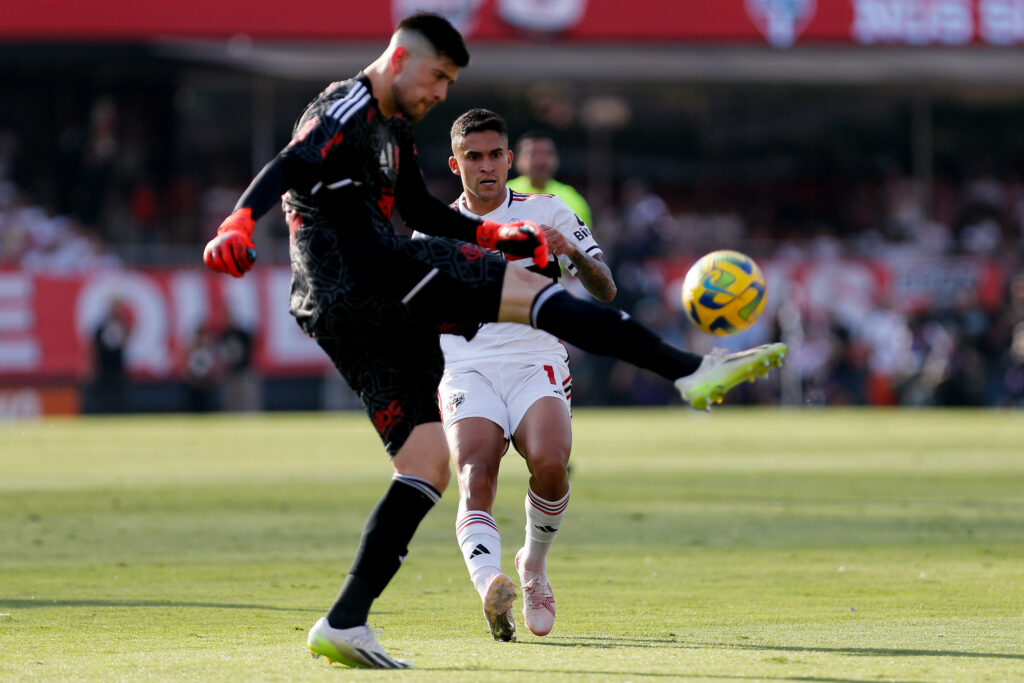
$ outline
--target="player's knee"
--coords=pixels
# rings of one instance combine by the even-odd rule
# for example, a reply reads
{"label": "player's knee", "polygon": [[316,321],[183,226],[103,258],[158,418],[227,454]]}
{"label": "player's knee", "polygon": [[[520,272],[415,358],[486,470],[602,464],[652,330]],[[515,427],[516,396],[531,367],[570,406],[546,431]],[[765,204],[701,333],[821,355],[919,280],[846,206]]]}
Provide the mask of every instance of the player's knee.
{"label": "player's knee", "polygon": [[437,489],[439,493],[444,493],[451,479],[451,469],[446,457],[443,461],[439,460],[433,464],[430,480],[431,484]]}
{"label": "player's knee", "polygon": [[481,462],[467,462],[461,464],[458,471],[458,475],[460,490],[463,497],[473,502],[486,503],[492,502],[496,494],[497,480],[497,468],[489,463]]}
{"label": "player's knee", "polygon": [[484,487],[494,489],[496,485],[498,470],[496,466],[488,462],[466,462],[459,465],[459,474],[460,480],[464,482],[467,488],[473,488]]}
{"label": "player's knee", "polygon": [[451,476],[451,471],[447,447],[442,436],[438,440],[434,431],[440,428],[433,425],[419,425],[392,458],[392,464],[396,472],[420,478],[431,484],[439,493],[443,493],[447,487]]}
{"label": "player's knee", "polygon": [[434,485],[442,494],[450,482],[451,476],[451,464],[446,447],[442,452],[437,453],[431,458],[431,462],[435,477],[439,483]]}
{"label": "player's knee", "polygon": [[531,454],[528,464],[530,470],[534,477],[540,481],[553,483],[562,481],[566,476],[569,458],[569,448],[550,447],[541,450],[535,454]]}
{"label": "player's knee", "polygon": [[431,462],[422,462],[418,467],[397,469],[399,473],[417,477],[426,481],[432,485],[442,495],[448,486],[451,476],[451,470],[447,460],[436,460]]}

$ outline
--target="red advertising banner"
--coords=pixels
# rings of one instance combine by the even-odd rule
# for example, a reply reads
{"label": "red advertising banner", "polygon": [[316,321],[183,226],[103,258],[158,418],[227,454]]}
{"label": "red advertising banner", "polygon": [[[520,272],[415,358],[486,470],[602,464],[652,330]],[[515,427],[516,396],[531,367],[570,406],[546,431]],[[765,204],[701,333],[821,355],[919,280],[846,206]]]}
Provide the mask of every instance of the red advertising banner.
{"label": "red advertising banner", "polygon": [[125,308],[129,331],[125,351],[127,365],[134,377],[150,379],[180,378],[186,349],[201,327],[217,334],[228,319],[255,334],[255,366],[266,376],[318,375],[331,367],[324,354],[314,342],[303,334],[287,311],[290,273],[286,267],[266,267],[238,280],[195,269],[110,270],[82,276],[57,277],[18,271],[0,271],[0,388],[29,381],[70,380],[85,377],[90,371],[92,341],[95,333],[116,300]]}
{"label": "red advertising banner", "polygon": [[234,0],[180,0],[174,3],[138,2],[134,0],[29,0],[6,14],[0,25],[0,40],[148,40],[164,38],[229,38],[240,35],[254,40],[339,40],[384,42],[398,19],[418,9],[434,10],[448,16],[471,41],[664,42],[769,44],[783,49],[798,43],[831,43],[873,45],[1014,45],[1024,43],[1024,0],[716,0],[426,0],[388,0],[358,3],[329,0],[294,0],[285,7],[272,3],[245,3]]}

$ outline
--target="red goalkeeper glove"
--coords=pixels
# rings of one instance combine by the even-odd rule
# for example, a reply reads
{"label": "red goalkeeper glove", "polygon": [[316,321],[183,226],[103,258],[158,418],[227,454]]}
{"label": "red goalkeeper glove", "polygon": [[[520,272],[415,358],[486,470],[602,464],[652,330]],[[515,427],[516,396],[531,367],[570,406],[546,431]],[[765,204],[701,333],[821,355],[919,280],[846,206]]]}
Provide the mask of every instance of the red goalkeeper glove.
{"label": "red goalkeeper glove", "polygon": [[242,208],[236,210],[224,220],[218,229],[217,236],[207,244],[203,256],[204,263],[211,269],[231,275],[236,278],[241,277],[252,268],[257,256],[252,237],[255,224],[251,208]]}
{"label": "red goalkeeper glove", "polygon": [[549,260],[549,251],[545,235],[536,224],[530,221],[521,221],[505,224],[500,224],[494,221],[485,220],[477,227],[476,238],[479,245],[489,249],[496,249],[508,254],[521,257],[532,257],[535,265],[541,268],[546,266]]}

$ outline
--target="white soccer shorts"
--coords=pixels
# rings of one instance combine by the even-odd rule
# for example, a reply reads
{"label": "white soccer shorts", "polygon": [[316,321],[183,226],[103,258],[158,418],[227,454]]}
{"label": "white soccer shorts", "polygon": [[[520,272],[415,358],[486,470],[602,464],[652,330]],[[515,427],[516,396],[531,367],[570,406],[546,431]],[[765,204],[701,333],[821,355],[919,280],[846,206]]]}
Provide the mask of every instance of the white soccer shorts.
{"label": "white soccer shorts", "polygon": [[571,377],[568,366],[562,358],[548,357],[537,363],[518,361],[474,361],[449,365],[445,370],[438,388],[442,422],[446,430],[457,421],[469,417],[480,417],[488,419],[502,428],[506,439],[510,439],[530,406],[539,399],[548,396],[560,399],[571,416]]}

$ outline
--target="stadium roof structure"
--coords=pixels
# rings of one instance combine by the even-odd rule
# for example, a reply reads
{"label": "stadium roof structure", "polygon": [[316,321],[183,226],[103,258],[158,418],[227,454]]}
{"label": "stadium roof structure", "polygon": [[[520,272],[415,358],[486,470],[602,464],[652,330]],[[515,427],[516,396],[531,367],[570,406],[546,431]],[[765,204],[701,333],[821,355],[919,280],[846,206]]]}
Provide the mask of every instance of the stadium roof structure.
{"label": "stadium roof structure", "polygon": [[[762,46],[598,45],[558,45],[490,44],[473,47],[472,65],[459,76],[463,83],[500,80],[507,83],[545,79],[571,79],[583,81],[722,83],[767,83],[878,85],[890,84],[939,85],[1024,85],[1024,50],[1008,47],[931,47],[796,46],[784,51]],[[335,79],[353,73],[375,59],[381,48],[380,43],[328,44],[190,40],[164,40],[150,46],[159,56],[209,64],[288,79]]]}

